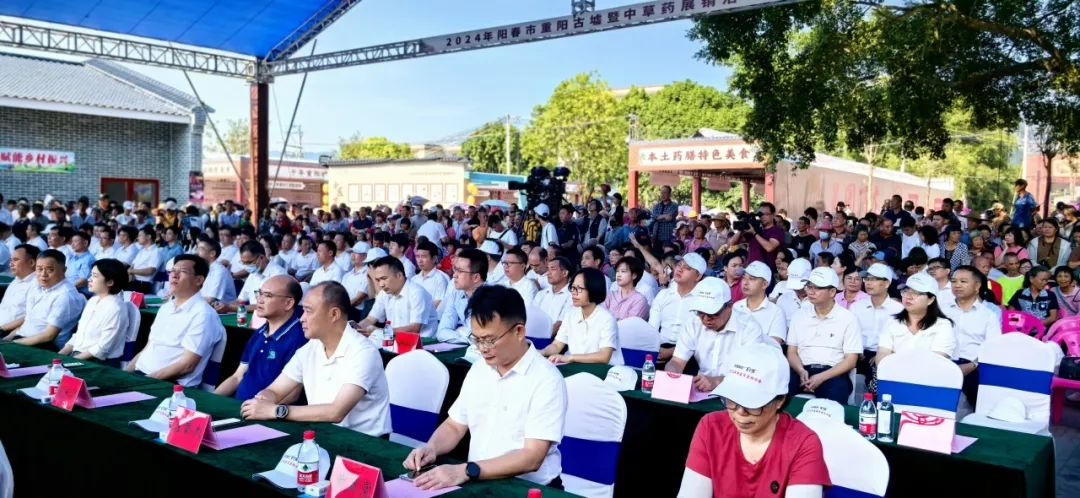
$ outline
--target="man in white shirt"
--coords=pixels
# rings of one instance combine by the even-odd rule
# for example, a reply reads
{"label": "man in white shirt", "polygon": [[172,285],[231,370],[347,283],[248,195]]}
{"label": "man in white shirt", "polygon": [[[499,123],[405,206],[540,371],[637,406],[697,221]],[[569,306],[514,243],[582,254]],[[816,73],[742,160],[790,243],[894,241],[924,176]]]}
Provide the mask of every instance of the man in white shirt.
{"label": "man in white shirt", "polygon": [[220,254],[220,246],[218,242],[208,237],[200,237],[197,246],[197,255],[209,263],[208,274],[201,288],[200,294],[208,303],[213,304],[218,301],[231,302],[236,299],[236,293],[235,284],[230,271],[218,261]]}
{"label": "man in white shirt", "polygon": [[10,271],[13,277],[0,301],[0,337],[6,337],[22,325],[26,312],[27,298],[29,293],[37,284],[37,276],[35,272],[35,261],[40,252],[37,247],[29,244],[21,244],[13,251],[10,261]]}
{"label": "man in white shirt", "polygon": [[752,318],[738,325],[733,318],[733,306],[730,288],[721,278],[707,277],[698,283],[687,300],[687,309],[698,316],[687,326],[683,327],[673,355],[664,370],[681,374],[691,358],[696,358],[700,370],[693,380],[695,389],[709,393],[723,381],[723,375],[727,370],[726,358],[734,351],[748,344],[769,341]]}
{"label": "man in white shirt", "polygon": [[950,276],[951,265],[948,259],[937,257],[929,260],[926,267],[926,273],[930,275],[935,281],[938,287],[935,293],[940,308],[944,310],[946,306],[956,301],[951,286]]}
{"label": "man in white shirt", "polygon": [[747,266],[741,283],[744,299],[740,300],[734,304],[732,320],[737,324],[736,329],[749,320],[755,321],[765,335],[773,339],[779,344],[783,344],[787,334],[787,322],[782,311],[778,306],[767,299],[766,290],[771,282],[772,270],[761,261],[754,261]]}
{"label": "man in white shirt", "polygon": [[[228,265],[226,265],[232,273],[234,279],[245,279],[250,273],[249,268],[246,268],[243,259],[242,254],[244,246],[255,238],[253,230],[248,226],[237,227],[234,231],[235,245],[239,250],[233,252]],[[223,254],[226,250],[223,245]]]}
{"label": "man in white shirt", "polygon": [[698,319],[688,308],[687,300],[697,284],[701,281],[707,268],[707,264],[701,256],[695,253],[688,253],[676,264],[672,277],[673,284],[658,293],[650,306],[649,323],[660,330],[661,344],[658,361],[666,361],[671,358],[678,340],[682,335],[684,328],[694,323]]}
{"label": "man in white shirt", "polygon": [[173,381],[186,387],[197,387],[202,383],[204,370],[216,345],[225,338],[225,330],[217,314],[207,302],[200,298],[199,292],[209,272],[209,265],[201,258],[194,255],[183,254],[176,257],[172,268],[169,273],[169,284],[173,297],[162,305],[151,327],[147,344],[127,366],[127,371],[139,371],[155,379]]}
{"label": "man in white shirt", "polygon": [[556,228],[553,223],[549,220],[550,216],[550,210],[546,204],[539,204],[533,209],[541,225],[541,235],[540,246],[548,250],[559,247],[559,240]]}
{"label": "man in white shirt", "polygon": [[231,269],[231,264],[234,259],[238,257],[239,253],[239,248],[235,243],[234,235],[236,230],[231,226],[223,225],[218,230],[218,237],[221,248],[221,253],[219,257],[219,261],[224,266]]}
{"label": "man in white shirt", "polygon": [[431,297],[435,308],[441,311],[441,306],[450,285],[450,278],[442,271],[436,268],[439,256],[439,249],[433,242],[425,241],[418,244],[415,251],[419,272],[411,278],[411,281],[423,287]]}
{"label": "man in white shirt", "polygon": [[406,279],[412,279],[416,272],[416,267],[414,263],[406,257],[405,252],[409,247],[410,241],[408,234],[404,233],[397,233],[392,236],[389,246],[389,255],[398,259],[401,263],[403,267]]}
{"label": "man in white shirt", "polygon": [[237,311],[238,304],[251,304],[256,302],[256,293],[261,287],[264,280],[274,276],[287,274],[285,270],[273,262],[267,257],[264,246],[257,241],[249,241],[242,246],[240,254],[241,258],[241,265],[248,275],[243,286],[237,296],[236,302],[229,302],[219,301],[212,306],[219,313],[228,313]]}
{"label": "man in white shirt", "polygon": [[[303,299],[301,325],[309,342],[298,350],[274,382],[242,405],[241,416],[246,420],[276,420],[306,422],[331,422],[343,427],[375,437],[382,436],[391,432],[389,413],[389,390],[379,351],[372,343],[348,325],[348,311],[351,307],[347,291],[338,282],[324,282],[310,288]],[[302,386],[307,399],[307,405],[283,405],[289,395]]]}
{"label": "man in white shirt", "polygon": [[789,326],[787,356],[795,375],[791,379],[792,395],[807,391],[819,398],[826,398],[845,405],[854,387],[848,373],[856,367],[859,355],[863,352],[862,338],[858,323],[853,314],[835,303],[835,295],[840,285],[839,278],[834,270],[828,267],[819,267],[812,271],[805,285],[808,301],[814,306],[805,312],[796,314]]}
{"label": "man in white shirt", "polygon": [[517,234],[505,226],[502,217],[498,214],[493,214],[489,217],[488,222],[490,227],[487,238],[496,241],[504,251],[508,250],[519,245]]}
{"label": "man in white shirt", "polygon": [[420,286],[406,280],[400,260],[392,256],[386,256],[373,261],[369,267],[372,279],[380,291],[369,315],[359,323],[359,331],[365,335],[369,335],[389,321],[395,332],[407,332],[418,333],[423,337],[435,337],[438,317],[429,294]]}
{"label": "man in white shirt", "polygon": [[540,290],[550,288],[551,287],[546,276],[548,255],[547,250],[541,247],[535,247],[530,250],[528,260],[529,266],[529,270],[525,277],[535,280]]}
{"label": "man in white shirt", "polygon": [[341,268],[337,265],[335,260],[336,254],[336,248],[334,243],[327,240],[322,240],[317,246],[316,253],[319,265],[312,274],[310,280],[311,285],[313,286],[325,281],[331,281],[340,282],[344,274]]}
{"label": "man in white shirt", "polygon": [[559,257],[547,263],[547,276],[549,287],[538,292],[532,304],[549,315],[553,324],[551,334],[553,338],[559,329],[568,309],[572,306],[569,288],[569,277],[573,269],[572,263],[567,258]]}
{"label": "man in white shirt", "polygon": [[91,251],[96,261],[102,259],[119,259],[117,254],[119,249],[116,244],[116,232],[107,226],[103,227],[94,227],[97,232],[97,246],[96,251]]}
{"label": "man in white shirt", "polygon": [[71,227],[55,225],[48,229],[47,241],[49,248],[57,250],[63,253],[66,258],[70,258],[73,252],[69,244],[75,232]]}
{"label": "man in white shirt", "polygon": [[448,237],[445,227],[437,221],[437,214],[433,211],[427,213],[426,221],[417,229],[417,239],[424,237],[434,244],[441,251],[443,247],[441,242]]}
{"label": "man in white shirt", "polygon": [[488,256],[488,277],[486,283],[489,285],[505,285],[505,272],[501,264],[503,251],[499,244],[491,240],[485,240],[478,249]]}
{"label": "man in white shirt", "polygon": [[350,313],[350,320],[357,321],[362,320],[366,315],[364,308],[368,305],[370,300],[371,284],[368,274],[367,265],[365,261],[371,246],[365,242],[361,241],[355,243],[352,249],[351,258],[354,267],[343,275],[341,282],[346,289],[353,307]]}
{"label": "man in white shirt", "polygon": [[[3,222],[0,222],[0,272],[7,268],[10,260],[12,249],[9,243],[10,240],[13,239],[11,227]],[[4,209],[0,207],[0,212],[4,211]]]}
{"label": "man in white shirt", "polygon": [[872,373],[870,364],[876,355],[880,335],[885,329],[889,321],[894,319],[895,315],[904,309],[901,303],[889,297],[888,292],[891,283],[895,278],[895,274],[889,266],[881,263],[874,263],[868,268],[866,277],[863,278],[865,291],[871,298],[857,301],[851,305],[850,310],[856,318],[863,338],[863,352],[857,365],[857,373],[870,380]]}
{"label": "man in white shirt", "polygon": [[527,278],[525,271],[527,264],[527,258],[525,254],[521,249],[510,248],[503,257],[502,264],[506,278],[503,281],[503,285],[512,288],[522,295],[523,300],[528,303],[532,303],[539,290],[538,285],[533,279]]}
{"label": "man in white shirt", "polygon": [[313,251],[313,243],[311,239],[305,236],[300,239],[299,245],[300,249],[298,253],[291,258],[288,273],[293,276],[299,281],[309,281],[314,271],[319,265],[318,257],[315,251]]}
{"label": "man in white shirt", "polygon": [[464,464],[442,465],[420,475],[413,483],[420,489],[436,489],[464,484],[468,481],[518,477],[540,484],[561,487],[561,456],[558,447],[563,435],[567,403],[566,386],[559,371],[533,348],[525,336],[525,305],[516,292],[501,286],[486,286],[476,290],[469,306],[473,341],[484,359],[473,364],[462,385],[460,395],[449,410],[449,416],[439,427],[425,445],[412,451],[403,463],[407,469],[417,470],[434,463],[437,457],[453,450],[468,432],[470,436],[468,462]]}
{"label": "man in white shirt", "polygon": [[[592,268],[602,271],[602,266],[605,260],[603,246],[598,246],[594,245],[586,248],[581,252],[580,268]],[[604,274],[605,284],[605,289],[612,290],[617,289],[617,285],[612,282],[611,278]]]}
{"label": "man in white shirt", "polygon": [[38,346],[57,350],[67,343],[71,336],[87,301],[65,277],[66,267],[66,258],[58,250],[50,249],[40,253],[35,261],[36,284],[27,293],[25,315],[19,328],[7,335],[6,340],[29,346]]}
{"label": "man in white shirt", "polygon": [[465,248],[453,259],[453,280],[454,290],[448,292],[440,314],[436,338],[441,342],[462,343],[468,343],[471,330],[471,322],[468,316],[468,302],[478,288],[485,284],[487,269],[487,256],[477,249]]}
{"label": "man in white shirt", "polygon": [[119,260],[130,266],[133,262],[139,251],[139,247],[136,241],[138,236],[138,229],[130,226],[122,226],[117,233],[117,247],[114,254],[114,258]]}
{"label": "man in white shirt", "polygon": [[290,232],[283,235],[282,234],[280,247],[278,255],[280,266],[287,269],[291,267],[292,260],[298,253],[295,247],[296,245],[296,236]]}
{"label": "man in white shirt", "polygon": [[43,228],[38,222],[32,222],[26,226],[26,243],[31,244],[39,248],[40,252],[50,248],[41,235]]}
{"label": "man in white shirt", "polygon": [[349,239],[349,234],[343,232],[334,234],[333,240],[335,245],[335,262],[343,272],[348,270],[352,267],[351,258],[349,254],[351,241]]}
{"label": "man in white shirt", "polygon": [[155,244],[156,233],[152,227],[144,227],[138,230],[138,238],[139,250],[129,267],[129,274],[132,278],[132,290],[147,293],[153,293],[153,279],[162,264],[159,249]]}
{"label": "man in white shirt", "polygon": [[16,249],[14,248],[23,243],[21,242],[18,237],[14,236],[10,226],[3,236],[0,236],[0,240],[7,248],[10,254]]}
{"label": "man in white shirt", "polygon": [[1002,334],[1001,320],[988,303],[980,299],[980,290],[986,287],[986,276],[973,267],[965,265],[957,268],[952,274],[952,289],[955,299],[942,307],[943,313],[951,320],[956,343],[952,359],[958,364],[964,376],[962,389],[971,407],[976,408],[979,381],[978,360],[978,351],[983,343]]}

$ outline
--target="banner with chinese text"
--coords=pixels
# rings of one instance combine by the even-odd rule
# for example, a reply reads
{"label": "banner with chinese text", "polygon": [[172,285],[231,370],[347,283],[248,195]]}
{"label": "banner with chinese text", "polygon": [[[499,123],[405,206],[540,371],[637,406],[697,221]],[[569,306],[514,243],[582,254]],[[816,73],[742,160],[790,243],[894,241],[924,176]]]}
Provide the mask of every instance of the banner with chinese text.
{"label": "banner with chinese text", "polygon": [[52,151],[17,148],[0,148],[0,171],[29,172],[70,173],[75,172],[75,153],[68,151]]}

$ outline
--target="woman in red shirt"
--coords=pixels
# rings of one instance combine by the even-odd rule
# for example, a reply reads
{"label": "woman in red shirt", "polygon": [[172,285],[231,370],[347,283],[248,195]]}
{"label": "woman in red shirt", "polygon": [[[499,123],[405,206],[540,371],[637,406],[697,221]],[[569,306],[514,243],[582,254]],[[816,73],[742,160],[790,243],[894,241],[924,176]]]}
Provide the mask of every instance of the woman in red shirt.
{"label": "woman in red shirt", "polygon": [[700,421],[692,440],[678,498],[763,498],[767,497],[822,498],[824,487],[831,485],[820,440],[810,428],[781,410],[786,403],[790,374],[788,364],[778,346],[770,341],[752,344],[734,352],[728,360],[727,375],[715,392],[724,398],[727,410],[708,414]]}

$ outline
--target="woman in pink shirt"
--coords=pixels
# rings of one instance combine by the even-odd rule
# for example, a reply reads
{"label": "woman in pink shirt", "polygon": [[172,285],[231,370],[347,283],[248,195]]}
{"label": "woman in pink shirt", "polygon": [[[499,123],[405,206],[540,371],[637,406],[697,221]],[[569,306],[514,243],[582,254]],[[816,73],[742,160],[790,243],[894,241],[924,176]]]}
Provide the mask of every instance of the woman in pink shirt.
{"label": "woman in pink shirt", "polygon": [[625,257],[620,259],[616,265],[615,280],[617,288],[608,292],[604,305],[617,321],[634,316],[647,320],[649,313],[649,304],[644,295],[637,291],[635,287],[642,277],[644,269],[643,263],[635,257]]}
{"label": "woman in pink shirt", "polygon": [[706,237],[706,225],[698,224],[693,228],[692,237],[686,240],[685,245],[685,252],[687,253],[696,251],[700,247],[712,247]]}

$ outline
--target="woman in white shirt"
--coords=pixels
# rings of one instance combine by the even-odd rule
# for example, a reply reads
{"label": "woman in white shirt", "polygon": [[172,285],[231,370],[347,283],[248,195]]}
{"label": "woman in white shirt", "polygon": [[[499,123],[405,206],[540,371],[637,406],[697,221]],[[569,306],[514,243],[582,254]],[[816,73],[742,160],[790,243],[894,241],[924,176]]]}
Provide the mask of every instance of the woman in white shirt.
{"label": "woman in white shirt", "polygon": [[935,293],[938,287],[936,281],[926,273],[919,273],[909,278],[902,293],[902,302],[904,309],[889,322],[880,333],[878,351],[873,363],[878,364],[891,353],[915,350],[927,350],[951,359],[956,347],[956,340],[952,322],[940,309]]}
{"label": "woman in white shirt", "polygon": [[75,333],[60,352],[61,355],[74,354],[76,358],[84,360],[97,360],[113,366],[119,366],[124,349],[129,323],[127,305],[120,292],[128,285],[127,265],[115,259],[102,259],[93,263],[88,282],[88,290],[94,294],[87,302],[84,308]]}
{"label": "woman in white shirt", "polygon": [[[571,280],[570,290],[573,308],[568,310],[552,343],[541,351],[542,355],[549,358],[553,363],[594,363],[623,365],[622,356],[619,350],[616,321],[611,313],[601,305],[606,299],[606,278],[600,270],[592,268],[583,268]],[[567,353],[563,355],[563,349],[569,346]]]}

